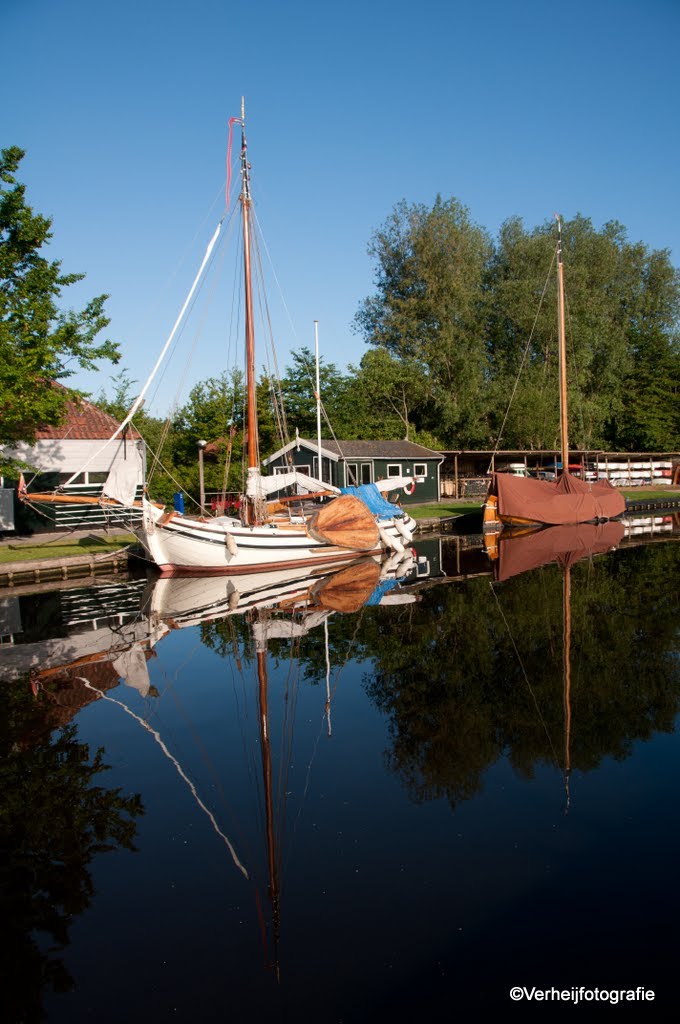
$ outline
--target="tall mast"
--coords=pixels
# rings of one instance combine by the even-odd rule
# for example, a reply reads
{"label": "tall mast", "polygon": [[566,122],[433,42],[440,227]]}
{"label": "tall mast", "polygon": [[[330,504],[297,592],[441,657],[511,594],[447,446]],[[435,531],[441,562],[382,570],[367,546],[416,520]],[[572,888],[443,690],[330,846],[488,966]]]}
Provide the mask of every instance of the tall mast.
{"label": "tall mast", "polygon": [[318,479],[323,482],[322,450],[321,433],[321,413],[320,390],[319,350],[318,343],[318,321],[314,320],[315,334],[315,353],[316,375],[316,406],[317,428],[318,466]]}
{"label": "tall mast", "polygon": [[242,135],[241,156],[241,168],[242,188],[240,197],[243,231],[244,275],[245,316],[246,372],[247,402],[248,464],[249,469],[259,468],[259,451],[256,394],[254,328],[251,264],[250,225],[252,199],[250,192],[249,164],[247,157],[247,146],[245,128],[245,105],[242,97],[241,116]]}
{"label": "tall mast", "polygon": [[558,334],[559,358],[560,410],[560,426],[562,473],[568,472],[569,460],[567,385],[566,345],[565,336],[565,314],[561,222],[560,218],[556,216],[558,231],[557,262],[558,278]]}

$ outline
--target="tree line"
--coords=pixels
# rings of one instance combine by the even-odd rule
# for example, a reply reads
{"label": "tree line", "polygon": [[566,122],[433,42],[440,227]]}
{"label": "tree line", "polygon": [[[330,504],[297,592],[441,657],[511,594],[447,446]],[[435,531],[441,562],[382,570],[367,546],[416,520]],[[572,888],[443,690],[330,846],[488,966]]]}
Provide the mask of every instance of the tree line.
{"label": "tree line", "polygon": [[[321,389],[324,411],[337,438],[407,438],[435,449],[554,449],[559,447],[556,285],[554,270],[556,235],[553,222],[528,229],[518,217],[506,220],[495,241],[458,199],[437,197],[431,207],[401,201],[372,236],[367,249],[375,265],[375,291],[360,302],[351,328],[368,344],[360,363],[343,369],[321,360]],[[667,252],[629,241],[624,226],[614,221],[597,230],[588,218],[578,215],[563,224],[572,448],[626,451],[671,451],[680,449],[680,343],[680,275]],[[0,177],[0,445],[34,439],[36,428],[61,421],[68,391],[43,387],[46,379],[65,382],[75,370],[122,358],[118,343],[96,339],[108,325],[104,295],[96,297],[81,312],[61,309],[62,291],[84,275],[63,273],[59,261],[50,261],[41,253],[52,237],[50,220],[33,212],[15,175],[24,153],[15,147],[1,151]],[[167,425],[142,411],[134,423],[153,449],[164,436],[166,444],[158,472],[158,497],[166,497],[177,485],[196,490],[198,440],[214,441],[216,460],[206,462],[207,489],[240,489],[243,440],[243,376],[234,371],[199,382]],[[305,348],[294,353],[280,383],[260,376],[260,455],[270,454],[282,444],[274,397],[283,398],[289,434],[316,435],[313,354]],[[113,393],[102,392],[93,400],[107,411],[121,418],[135,396],[135,383],[124,370],[113,381]],[[223,466],[225,455],[231,468],[225,478]]]}

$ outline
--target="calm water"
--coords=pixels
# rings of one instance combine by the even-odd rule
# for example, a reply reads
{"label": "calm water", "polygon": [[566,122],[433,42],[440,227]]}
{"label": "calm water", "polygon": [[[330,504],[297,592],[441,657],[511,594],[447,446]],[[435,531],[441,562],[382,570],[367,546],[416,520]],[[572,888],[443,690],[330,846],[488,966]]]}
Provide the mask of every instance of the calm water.
{"label": "calm water", "polygon": [[[678,600],[680,543],[665,542],[621,549],[574,565],[568,574],[555,564],[495,583],[480,552],[461,551],[454,539],[422,544],[434,580],[409,583],[417,601],[364,606],[350,614],[319,612],[310,624],[297,615],[228,614],[210,623],[196,605],[219,599],[224,614],[236,607],[225,582],[206,584],[189,598],[139,582],[4,601],[4,634],[16,642],[0,650],[6,678],[2,688],[4,1020],[99,1021],[408,1021],[509,1007],[511,986],[656,990],[655,1009],[674,1004],[679,901],[677,889],[680,674]],[[279,620],[297,622],[299,636],[274,636]],[[27,651],[37,660],[31,676],[20,670]],[[80,659],[72,668],[52,672],[60,658]],[[444,583],[441,573],[469,576]]]}

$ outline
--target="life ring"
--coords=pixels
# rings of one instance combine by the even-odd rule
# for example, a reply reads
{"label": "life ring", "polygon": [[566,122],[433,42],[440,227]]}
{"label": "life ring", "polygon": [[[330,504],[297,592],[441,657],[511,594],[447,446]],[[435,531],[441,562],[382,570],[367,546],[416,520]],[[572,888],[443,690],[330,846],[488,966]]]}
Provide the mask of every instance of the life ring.
{"label": "life ring", "polygon": [[404,494],[410,496],[414,494],[416,482],[414,478],[409,488],[408,484],[403,487]]}

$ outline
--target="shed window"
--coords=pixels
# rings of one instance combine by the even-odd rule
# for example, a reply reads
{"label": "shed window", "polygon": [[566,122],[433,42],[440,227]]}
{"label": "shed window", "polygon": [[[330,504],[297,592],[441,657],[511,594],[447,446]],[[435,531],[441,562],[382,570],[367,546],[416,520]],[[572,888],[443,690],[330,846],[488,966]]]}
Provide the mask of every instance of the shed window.
{"label": "shed window", "polygon": [[414,476],[419,477],[427,477],[427,464],[414,464]]}
{"label": "shed window", "polygon": [[398,477],[402,476],[402,469],[401,464],[387,464],[387,478]]}
{"label": "shed window", "polygon": [[361,463],[361,484],[370,484],[372,481],[372,463]]}

